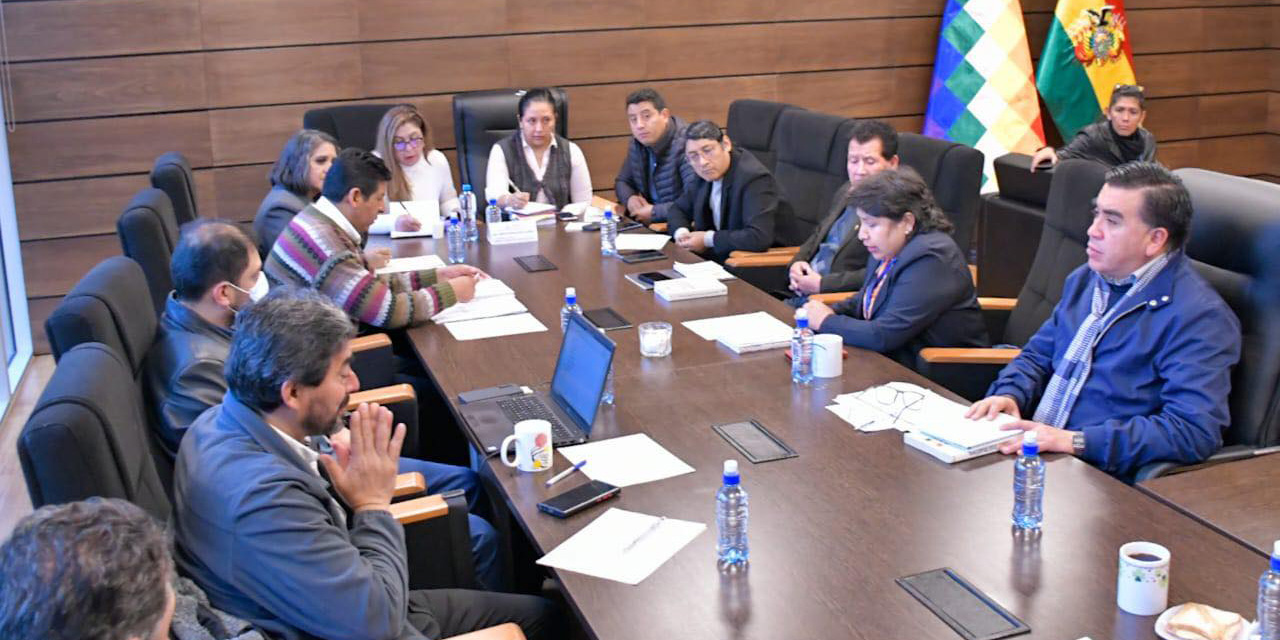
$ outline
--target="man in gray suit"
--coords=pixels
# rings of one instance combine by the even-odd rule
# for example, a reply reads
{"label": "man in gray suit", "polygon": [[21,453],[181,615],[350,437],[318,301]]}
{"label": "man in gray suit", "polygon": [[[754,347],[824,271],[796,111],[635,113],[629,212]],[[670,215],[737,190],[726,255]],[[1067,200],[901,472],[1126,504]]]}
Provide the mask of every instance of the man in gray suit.
{"label": "man in gray suit", "polygon": [[856,121],[848,147],[847,166],[849,182],[838,189],[834,201],[834,208],[796,253],[789,268],[790,290],[797,295],[787,302],[800,307],[811,294],[856,290],[863,284],[868,251],[858,239],[858,217],[841,206],[847,193],[862,179],[888,169],[895,169],[900,161],[897,155],[898,139],[896,131],[884,121],[867,119]]}
{"label": "man in gray suit", "polygon": [[404,425],[392,429],[390,411],[376,405],[362,405],[350,418],[350,447],[325,456],[315,451],[312,440],[338,431],[348,395],[359,387],[350,366],[353,326],[343,311],[316,291],[280,287],[240,315],[225,369],[229,390],[223,402],[200,415],[182,441],[176,463],[174,489],[178,559],[185,573],[206,590],[213,606],[248,621],[275,637],[366,640],[445,637],[511,621],[520,625],[530,639],[558,637],[554,605],[538,597],[463,590],[410,591],[403,527],[389,513]]}

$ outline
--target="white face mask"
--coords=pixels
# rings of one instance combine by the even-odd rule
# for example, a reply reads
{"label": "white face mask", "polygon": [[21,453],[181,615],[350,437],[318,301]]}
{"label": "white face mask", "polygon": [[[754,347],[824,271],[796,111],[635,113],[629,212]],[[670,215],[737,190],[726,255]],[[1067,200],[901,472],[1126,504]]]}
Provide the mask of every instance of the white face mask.
{"label": "white face mask", "polygon": [[251,303],[256,303],[266,296],[269,290],[269,284],[264,272],[260,271],[257,279],[250,290],[246,290],[232,283],[228,282],[228,284],[237,290],[247,294],[249,296]]}

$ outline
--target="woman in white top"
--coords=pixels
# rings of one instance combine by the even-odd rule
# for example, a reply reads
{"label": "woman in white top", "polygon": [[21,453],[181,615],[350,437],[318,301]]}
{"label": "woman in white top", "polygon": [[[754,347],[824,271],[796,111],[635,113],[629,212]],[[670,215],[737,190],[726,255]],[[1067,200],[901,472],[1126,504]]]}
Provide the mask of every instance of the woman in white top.
{"label": "woman in white top", "polygon": [[415,201],[437,201],[441,216],[450,216],[460,208],[457,192],[452,182],[452,176],[447,159],[434,145],[429,125],[417,109],[411,105],[400,105],[388,110],[379,124],[375,154],[382,158],[391,174],[387,190],[388,202]]}
{"label": "woman in white top", "polygon": [[589,203],[592,199],[591,179],[585,158],[579,146],[555,133],[556,123],[555,97],[547,88],[531,89],[521,97],[518,107],[519,127],[516,132],[492,147],[486,173],[485,197],[497,200],[500,207],[521,208],[531,201],[552,204],[558,209],[572,203]]}

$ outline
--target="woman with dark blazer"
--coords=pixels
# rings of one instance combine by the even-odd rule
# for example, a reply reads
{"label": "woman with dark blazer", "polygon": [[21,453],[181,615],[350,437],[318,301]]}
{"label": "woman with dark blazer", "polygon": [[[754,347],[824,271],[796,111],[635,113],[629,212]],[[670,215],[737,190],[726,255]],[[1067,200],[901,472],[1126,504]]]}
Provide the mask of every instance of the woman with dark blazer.
{"label": "woman with dark blazer", "polygon": [[322,189],[325,176],[338,150],[337,141],[327,133],[315,130],[304,129],[297,132],[287,141],[269,176],[271,188],[258,209],[253,224],[260,255],[265,260],[279,235],[295,215],[318,197]]}
{"label": "woman with dark blazer", "polygon": [[923,347],[987,347],[988,339],[969,269],[958,246],[950,236],[951,224],[936,204],[926,184],[915,171],[904,167],[865,178],[846,197],[846,206],[852,208],[860,220],[859,237],[870,255],[861,292],[833,307],[813,300],[806,304],[811,326],[818,333],[839,334],[847,345],[878,351],[910,365]]}

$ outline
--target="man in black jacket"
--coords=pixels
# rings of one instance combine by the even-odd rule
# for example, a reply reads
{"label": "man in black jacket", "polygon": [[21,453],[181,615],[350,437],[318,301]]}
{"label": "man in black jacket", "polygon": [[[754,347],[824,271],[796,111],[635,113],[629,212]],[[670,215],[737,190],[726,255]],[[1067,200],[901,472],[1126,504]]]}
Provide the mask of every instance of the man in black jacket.
{"label": "man in black jacket", "polygon": [[1112,168],[1133,161],[1150,161],[1154,159],[1156,148],[1156,139],[1150,131],[1142,127],[1146,114],[1144,88],[1138,85],[1118,84],[1113,89],[1104,119],[1084,127],[1060,150],[1047,146],[1040,149],[1032,156],[1031,171],[1036,171],[1037,167],[1045,169],[1052,167],[1060,160],[1074,158],[1095,160]]}
{"label": "man in black jacket", "polygon": [[833,209],[795,254],[789,269],[790,290],[797,295],[788,301],[798,307],[812,294],[856,290],[862,285],[868,258],[867,248],[858,240],[858,219],[854,212],[844,208],[845,195],[863,179],[899,165],[897,132],[884,121],[867,119],[855,122],[847,153],[847,169],[849,182],[839,188],[833,202]]}
{"label": "man in black jacket", "polygon": [[686,123],[671,115],[661,95],[651,88],[643,88],[630,93],[626,99],[626,112],[633,138],[615,182],[615,189],[619,202],[623,203],[631,216],[645,223],[666,221],[669,204],[680,196],[686,185],[694,183],[696,176],[684,155]]}
{"label": "man in black jacket", "polygon": [[795,232],[796,220],[780,186],[769,171],[753,156],[733,148],[731,141],[714,122],[703,120],[691,124],[686,131],[685,154],[700,180],[689,186],[668,209],[668,227],[678,244],[686,250],[704,254],[722,263],[732,251],[762,251],[772,246],[799,242],[802,238]]}

